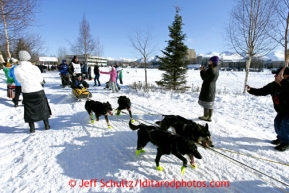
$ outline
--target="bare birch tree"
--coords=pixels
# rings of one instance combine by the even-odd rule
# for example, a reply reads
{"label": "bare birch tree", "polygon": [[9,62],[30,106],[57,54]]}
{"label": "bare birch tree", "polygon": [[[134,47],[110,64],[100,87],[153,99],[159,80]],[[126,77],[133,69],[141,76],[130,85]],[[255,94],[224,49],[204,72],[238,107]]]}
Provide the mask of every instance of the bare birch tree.
{"label": "bare birch tree", "polygon": [[269,34],[275,33],[274,30],[269,28],[273,22],[274,8],[274,0],[236,0],[236,5],[231,11],[229,24],[226,29],[226,34],[230,44],[236,52],[242,56],[246,57],[246,72],[244,84],[244,88],[243,93],[246,93],[246,88],[251,61],[254,56],[266,55],[274,49],[276,48],[277,44],[271,37]]}
{"label": "bare birch tree", "polygon": [[62,59],[65,59],[65,56],[68,55],[68,51],[67,51],[66,47],[59,47],[58,50],[58,54],[59,62],[62,62]]}
{"label": "bare birch tree", "polygon": [[155,53],[156,49],[156,44],[154,44],[154,38],[152,34],[152,32],[153,30],[148,27],[144,30],[136,29],[136,30],[129,34],[129,38],[131,45],[138,54],[142,57],[144,62],[145,78],[145,84],[146,88],[148,86],[147,81],[147,60]]}
{"label": "bare birch tree", "polygon": [[88,21],[86,19],[84,14],[83,17],[83,18],[81,22],[80,21],[79,32],[79,36],[75,44],[71,44],[71,51],[76,54],[83,54],[85,57],[85,63],[87,63],[87,56],[97,51],[99,41],[97,42],[93,37],[90,32],[90,25]]}
{"label": "bare birch tree", "polygon": [[5,41],[6,46],[5,44],[7,55],[7,59],[11,58],[10,45],[10,41],[11,41],[16,37],[13,35],[19,34],[19,32],[22,32],[34,23],[34,14],[37,9],[38,5],[38,0],[0,0],[0,6],[1,14],[0,23],[2,24],[0,28],[4,35]]}
{"label": "bare birch tree", "polygon": [[103,46],[100,41],[98,37],[96,40],[96,48],[94,52],[94,55],[98,56],[96,57],[101,57],[103,54],[104,49]]}

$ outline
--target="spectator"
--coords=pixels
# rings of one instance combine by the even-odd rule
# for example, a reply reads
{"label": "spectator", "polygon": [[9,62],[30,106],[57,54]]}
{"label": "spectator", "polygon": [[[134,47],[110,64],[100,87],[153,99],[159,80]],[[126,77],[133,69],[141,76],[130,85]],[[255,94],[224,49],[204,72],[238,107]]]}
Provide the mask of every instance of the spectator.
{"label": "spectator", "polygon": [[91,73],[91,66],[89,66],[88,69],[88,80],[92,80]]}
{"label": "spectator", "polygon": [[[15,65],[9,70],[8,75],[8,76],[13,78],[15,83],[15,95],[13,99],[12,98],[14,105],[14,107],[18,107],[19,97],[21,93],[21,85],[17,80],[15,76],[14,70],[15,70],[16,65]],[[15,62],[17,61],[13,60],[15,61],[12,60],[12,62],[16,63]]]}
{"label": "spectator", "polygon": [[275,149],[279,151],[285,151],[289,149],[289,67],[284,67],[279,69],[276,73],[274,81],[270,83],[259,89],[253,88],[247,85],[247,91],[251,94],[257,96],[262,96],[271,95],[275,111],[278,112],[274,120],[274,128],[277,135],[277,139],[271,141],[272,144],[276,145]]}
{"label": "spectator", "polygon": [[111,89],[112,89],[112,93],[117,92],[118,92],[118,88],[116,86],[116,81],[117,73],[114,67],[111,66],[111,71],[107,72],[100,71],[101,74],[109,74],[110,76],[109,84]]}
{"label": "spectator", "polygon": [[119,77],[120,84],[123,84],[123,79],[122,81],[123,75],[122,76],[123,69],[120,69],[118,75],[118,79]]}
{"label": "spectator", "polygon": [[9,61],[8,63],[7,61],[6,66],[3,66],[3,70],[5,74],[7,87],[7,97],[12,98],[13,100],[14,96],[14,91],[13,91],[15,88],[14,80],[12,76],[11,78],[8,74],[10,69],[11,69],[12,65]]}
{"label": "spectator", "polygon": [[98,86],[102,86],[101,85],[99,80],[100,76],[99,66],[96,64],[94,67],[94,76],[95,74],[94,81],[94,86],[96,86],[96,79],[98,82]]}
{"label": "spectator", "polygon": [[51,129],[48,120],[51,114],[51,111],[45,94],[43,88],[41,84],[43,82],[43,78],[40,71],[38,67],[29,62],[31,58],[30,54],[24,50],[19,51],[19,65],[15,67],[14,72],[15,76],[17,80],[22,86],[22,90],[24,109],[24,120],[29,123],[30,133],[35,133],[35,127],[34,122],[38,121],[43,120],[45,126],[45,130]]}
{"label": "spectator", "polygon": [[204,115],[198,118],[205,121],[212,121],[213,111],[216,89],[216,82],[218,78],[219,74],[219,70],[218,65],[219,58],[216,56],[214,56],[210,58],[209,63],[208,69],[207,69],[203,66],[201,67],[200,72],[201,77],[203,81],[200,94],[198,103],[204,108]]}
{"label": "spectator", "polygon": [[117,74],[115,75],[117,75],[116,78],[116,82],[115,83],[119,91],[120,89],[120,87],[118,83],[118,77],[119,69],[120,69],[117,63],[115,63],[114,66]]}

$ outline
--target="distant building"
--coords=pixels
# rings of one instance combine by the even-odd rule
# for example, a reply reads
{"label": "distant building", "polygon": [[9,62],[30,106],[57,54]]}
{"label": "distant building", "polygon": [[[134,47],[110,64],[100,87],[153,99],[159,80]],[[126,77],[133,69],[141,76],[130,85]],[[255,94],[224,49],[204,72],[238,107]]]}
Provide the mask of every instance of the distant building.
{"label": "distant building", "polygon": [[186,60],[187,60],[191,63],[196,63],[196,53],[194,49],[188,49],[187,51]]}
{"label": "distant building", "polygon": [[[91,55],[87,55],[87,64],[88,66],[92,66],[96,65],[96,61],[97,62],[99,66],[107,66],[107,59],[105,58]],[[67,64],[68,63],[72,60],[74,56],[77,56],[79,61],[82,63],[85,63],[85,55],[66,55],[65,58],[67,60]]]}
{"label": "distant building", "polygon": [[44,65],[57,64],[58,62],[58,58],[56,57],[39,57],[39,63]]}

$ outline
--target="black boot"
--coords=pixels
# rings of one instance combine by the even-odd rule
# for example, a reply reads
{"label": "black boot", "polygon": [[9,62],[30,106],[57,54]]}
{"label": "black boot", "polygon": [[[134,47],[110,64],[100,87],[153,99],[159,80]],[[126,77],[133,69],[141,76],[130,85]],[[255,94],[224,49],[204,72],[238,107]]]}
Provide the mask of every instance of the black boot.
{"label": "black boot", "polygon": [[31,133],[35,133],[35,127],[34,122],[29,122],[30,132]]}
{"label": "black boot", "polygon": [[49,130],[50,128],[49,122],[47,118],[46,120],[43,120],[45,126],[45,130]]}

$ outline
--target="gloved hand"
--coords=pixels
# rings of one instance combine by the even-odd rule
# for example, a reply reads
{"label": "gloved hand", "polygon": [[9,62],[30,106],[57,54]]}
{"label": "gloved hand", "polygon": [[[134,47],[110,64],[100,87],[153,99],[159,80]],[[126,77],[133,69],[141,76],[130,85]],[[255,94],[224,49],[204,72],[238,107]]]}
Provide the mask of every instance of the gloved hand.
{"label": "gloved hand", "polygon": [[76,76],[76,74],[74,73],[71,75]]}
{"label": "gloved hand", "polygon": [[83,87],[83,84],[79,84],[80,87]]}

